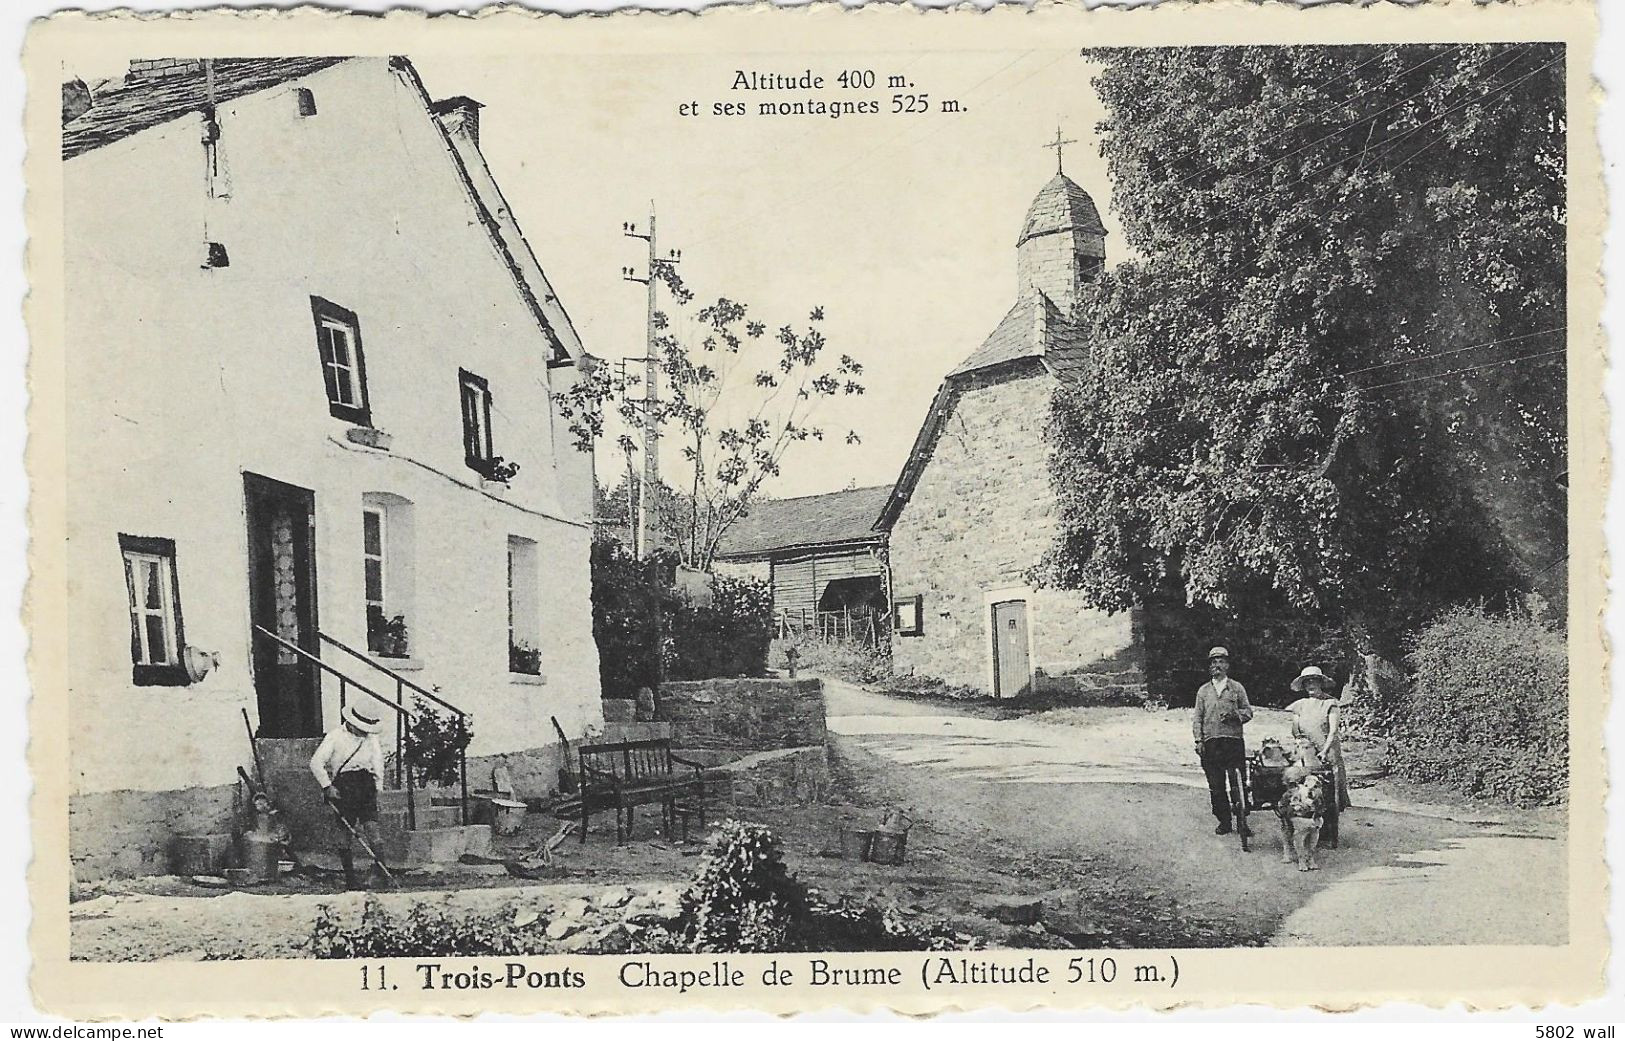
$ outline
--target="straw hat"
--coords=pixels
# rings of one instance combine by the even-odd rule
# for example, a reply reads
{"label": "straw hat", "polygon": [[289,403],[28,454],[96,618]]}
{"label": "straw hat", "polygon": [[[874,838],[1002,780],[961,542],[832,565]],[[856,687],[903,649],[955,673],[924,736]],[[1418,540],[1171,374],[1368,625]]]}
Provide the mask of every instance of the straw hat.
{"label": "straw hat", "polygon": [[342,717],[344,724],[363,734],[374,734],[380,731],[382,726],[381,718],[375,710],[361,710],[354,704],[350,704],[343,710]]}
{"label": "straw hat", "polygon": [[1331,685],[1331,679],[1325,675],[1319,667],[1311,665],[1304,668],[1298,677],[1291,682],[1291,689],[1296,692],[1302,692],[1307,679],[1319,679],[1325,687],[1329,689]]}

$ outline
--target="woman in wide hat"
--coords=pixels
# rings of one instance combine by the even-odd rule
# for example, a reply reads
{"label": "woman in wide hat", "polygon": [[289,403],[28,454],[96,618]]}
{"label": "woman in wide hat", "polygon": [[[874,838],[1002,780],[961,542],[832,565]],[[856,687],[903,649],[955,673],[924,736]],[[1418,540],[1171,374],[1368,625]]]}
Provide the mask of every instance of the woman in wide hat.
{"label": "woman in wide hat", "polygon": [[1329,677],[1317,666],[1311,665],[1304,668],[1291,684],[1292,691],[1305,695],[1286,707],[1293,717],[1292,732],[1294,737],[1301,739],[1300,746],[1306,745],[1305,765],[1312,770],[1330,768],[1333,775],[1333,789],[1328,804],[1329,813],[1322,831],[1322,845],[1336,849],[1338,842],[1337,824],[1339,812],[1350,807],[1346,769],[1339,734],[1339,706]]}

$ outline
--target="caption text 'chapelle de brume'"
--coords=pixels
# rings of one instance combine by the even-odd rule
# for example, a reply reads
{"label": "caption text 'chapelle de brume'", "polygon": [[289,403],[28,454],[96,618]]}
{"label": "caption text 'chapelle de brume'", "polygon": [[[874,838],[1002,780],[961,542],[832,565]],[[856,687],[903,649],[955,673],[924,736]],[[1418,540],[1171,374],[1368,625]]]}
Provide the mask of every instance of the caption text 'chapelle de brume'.
{"label": "caption text 'chapelle de brume'", "polygon": [[[912,988],[916,979],[925,991],[954,986],[1020,985],[1055,986],[1178,986],[1180,972],[1178,960],[1172,956],[1130,963],[1109,955],[1077,955],[1063,960],[1031,955],[933,954],[906,969],[901,966],[845,966],[825,957],[776,958],[759,970],[741,968],[727,960],[713,960],[697,967],[649,960],[630,960],[618,963],[613,979],[623,988],[686,992],[716,989],[773,988],[796,986]],[[494,965],[417,962],[405,972],[385,962],[359,965],[361,991],[398,991],[404,974],[409,989],[442,991],[583,989],[599,969],[595,961],[583,967],[539,968],[520,960]]]}

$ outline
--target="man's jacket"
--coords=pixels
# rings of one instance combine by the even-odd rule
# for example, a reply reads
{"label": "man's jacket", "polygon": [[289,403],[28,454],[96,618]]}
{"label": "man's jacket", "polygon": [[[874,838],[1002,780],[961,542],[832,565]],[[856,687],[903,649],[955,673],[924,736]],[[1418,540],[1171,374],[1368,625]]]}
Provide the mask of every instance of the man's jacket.
{"label": "man's jacket", "polygon": [[1193,716],[1193,734],[1198,744],[1214,738],[1242,738],[1244,724],[1252,719],[1253,712],[1244,686],[1235,680],[1227,678],[1220,687],[1211,680],[1198,689]]}

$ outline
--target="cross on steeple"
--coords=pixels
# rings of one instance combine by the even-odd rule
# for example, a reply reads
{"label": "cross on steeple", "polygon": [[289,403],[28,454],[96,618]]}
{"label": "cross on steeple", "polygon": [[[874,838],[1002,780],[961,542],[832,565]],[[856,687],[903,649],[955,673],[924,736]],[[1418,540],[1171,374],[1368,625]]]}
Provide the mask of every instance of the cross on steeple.
{"label": "cross on steeple", "polygon": [[1057,173],[1063,172],[1062,161],[1063,147],[1068,144],[1077,143],[1074,139],[1063,139],[1061,127],[1057,125],[1055,141],[1044,144],[1042,147],[1055,149],[1057,158]]}

